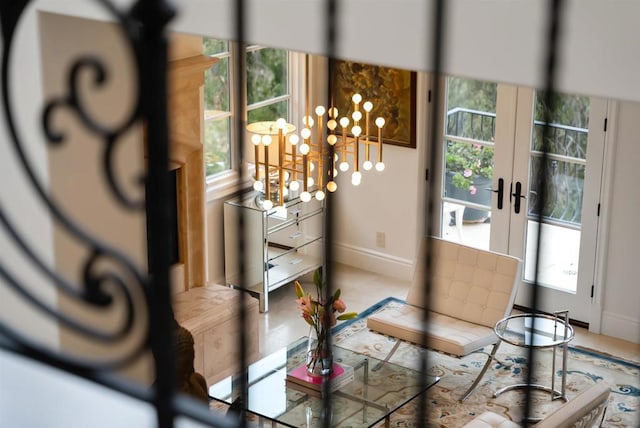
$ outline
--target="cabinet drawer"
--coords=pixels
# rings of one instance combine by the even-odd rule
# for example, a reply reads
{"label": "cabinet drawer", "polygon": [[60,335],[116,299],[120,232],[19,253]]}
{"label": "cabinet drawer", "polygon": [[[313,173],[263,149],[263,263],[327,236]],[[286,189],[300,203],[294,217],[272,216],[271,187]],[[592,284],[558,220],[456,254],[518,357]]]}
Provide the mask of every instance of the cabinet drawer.
{"label": "cabinet drawer", "polygon": [[314,199],[306,204],[301,202],[288,207],[286,210],[274,210],[267,215],[267,234],[273,234],[284,228],[307,220],[310,218],[321,217],[323,208],[322,203]]}
{"label": "cabinet drawer", "polygon": [[275,232],[268,233],[266,239],[269,244],[275,244],[289,248],[304,245],[309,241],[318,239],[322,234],[322,224],[320,215],[309,217],[303,217],[302,220],[291,222],[288,221],[281,223],[279,228],[272,228]]}

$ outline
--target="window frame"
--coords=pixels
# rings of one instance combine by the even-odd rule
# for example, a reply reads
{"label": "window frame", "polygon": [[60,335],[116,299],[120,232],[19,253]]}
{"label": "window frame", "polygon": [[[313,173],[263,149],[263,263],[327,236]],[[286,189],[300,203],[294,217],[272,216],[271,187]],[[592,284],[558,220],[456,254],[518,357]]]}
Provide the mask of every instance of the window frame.
{"label": "window frame", "polygon": [[[229,118],[232,125],[229,132],[230,144],[230,169],[205,177],[206,191],[206,197],[207,201],[225,198],[240,190],[251,186],[254,166],[245,158],[244,178],[240,179],[239,175],[240,165],[236,155],[236,144],[242,143],[246,144],[245,137],[237,135],[233,120],[236,104],[235,93],[233,89],[237,83],[238,70],[236,65],[235,56],[239,54],[240,47],[237,42],[229,41],[228,51],[224,53],[211,55],[212,57],[229,58],[229,84],[231,89],[229,96],[229,111],[216,115],[216,119]],[[247,106],[247,91],[245,91],[243,103],[243,123],[247,123],[249,111],[258,108],[288,100],[288,121],[295,121],[297,117],[294,107],[300,96],[296,82],[299,75],[299,69],[296,65],[302,55],[292,51],[287,51],[288,94],[269,99]],[[270,47],[261,45],[250,45],[245,47],[244,54],[249,52]],[[245,83],[246,81],[246,68],[240,72],[245,73]]]}

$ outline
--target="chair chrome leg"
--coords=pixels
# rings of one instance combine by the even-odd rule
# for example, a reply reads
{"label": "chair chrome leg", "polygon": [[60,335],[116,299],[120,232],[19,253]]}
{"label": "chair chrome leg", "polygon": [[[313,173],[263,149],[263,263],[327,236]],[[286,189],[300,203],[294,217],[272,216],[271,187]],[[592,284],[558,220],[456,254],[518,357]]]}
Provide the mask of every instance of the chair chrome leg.
{"label": "chair chrome leg", "polygon": [[476,378],[473,383],[463,396],[458,400],[461,402],[465,401],[474,390],[477,386],[481,380],[491,364],[491,362],[495,359],[494,357],[496,353],[500,343],[500,341],[495,343],[491,352],[488,356],[487,360],[481,371]]}
{"label": "chair chrome leg", "polygon": [[371,371],[376,371],[380,369],[385,363],[389,361],[390,357],[391,358],[398,348],[402,340],[396,339],[396,342],[393,347],[385,358],[385,359],[380,362],[373,367]]}
{"label": "chair chrome leg", "polygon": [[511,368],[513,365],[513,363],[508,363],[503,361],[499,359],[494,356],[492,358],[491,353],[483,351],[475,351],[471,353],[477,353],[486,355],[490,358],[491,358],[498,363],[506,368]]}

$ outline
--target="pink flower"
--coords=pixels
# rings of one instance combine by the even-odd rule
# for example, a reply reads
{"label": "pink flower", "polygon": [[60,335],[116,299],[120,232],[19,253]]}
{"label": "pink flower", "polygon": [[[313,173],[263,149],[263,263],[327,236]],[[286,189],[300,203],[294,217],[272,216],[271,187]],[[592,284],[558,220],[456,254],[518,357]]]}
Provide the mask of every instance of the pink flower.
{"label": "pink flower", "polygon": [[310,295],[307,295],[300,298],[296,299],[299,309],[303,312],[303,317],[306,315],[311,315],[313,312],[313,308]]}
{"label": "pink flower", "polygon": [[[324,297],[322,293],[323,284],[320,269],[314,275],[314,282],[316,286],[317,295],[314,297],[310,294],[305,292],[301,284],[295,280],[296,305],[301,312],[301,317],[314,329],[319,339],[324,337],[330,331],[330,327],[335,326],[338,321],[354,318],[358,314],[354,312],[345,313],[346,308],[346,304],[340,297],[341,292],[338,288],[331,297]],[[341,315],[337,316],[338,311]]]}
{"label": "pink flower", "polygon": [[465,178],[466,177],[470,177],[472,174],[472,170],[470,169],[465,169],[463,174]]}
{"label": "pink flower", "polygon": [[477,191],[477,188],[475,186],[471,185],[469,190],[471,195],[475,195]]}
{"label": "pink flower", "polygon": [[333,307],[334,310],[340,312],[338,313],[343,313],[346,309],[346,305],[344,301],[341,299],[336,299],[333,303],[332,307]]}

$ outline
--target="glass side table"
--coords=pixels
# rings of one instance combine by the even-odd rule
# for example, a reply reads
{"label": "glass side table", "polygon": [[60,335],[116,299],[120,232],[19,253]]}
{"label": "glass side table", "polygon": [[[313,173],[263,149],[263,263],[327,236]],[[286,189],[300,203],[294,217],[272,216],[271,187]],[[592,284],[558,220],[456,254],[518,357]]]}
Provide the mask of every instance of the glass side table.
{"label": "glass side table", "polygon": [[[507,317],[497,322],[493,330],[501,341],[520,347],[529,348],[553,348],[553,354],[551,381],[551,387],[537,384],[529,385],[525,383],[511,385],[500,389],[494,393],[494,397],[511,390],[530,387],[534,389],[545,391],[551,394],[552,400],[559,399],[567,401],[566,392],[566,377],[567,353],[568,343],[574,338],[574,331],[568,320],[568,311],[559,311],[552,315],[540,314],[518,314]],[[558,347],[562,347],[562,366],[561,373],[562,383],[559,391],[555,388],[556,352]]]}

